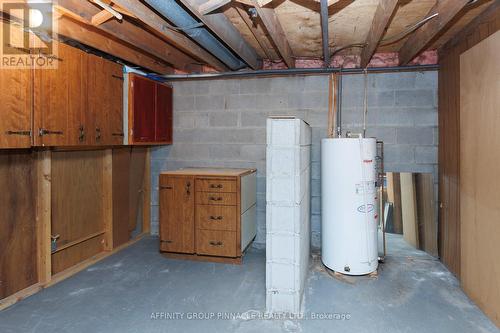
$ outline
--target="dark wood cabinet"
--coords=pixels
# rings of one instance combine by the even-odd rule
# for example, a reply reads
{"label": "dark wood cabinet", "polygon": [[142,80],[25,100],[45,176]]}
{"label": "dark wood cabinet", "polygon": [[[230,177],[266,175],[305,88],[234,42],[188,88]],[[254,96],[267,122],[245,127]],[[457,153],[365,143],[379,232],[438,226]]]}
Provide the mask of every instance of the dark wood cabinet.
{"label": "dark wood cabinet", "polygon": [[172,87],[136,74],[132,73],[129,76],[129,131],[128,136],[129,140],[129,144],[168,144],[172,143],[172,125],[173,120],[172,97]]}
{"label": "dark wood cabinet", "polygon": [[32,145],[31,136],[31,120],[32,110],[31,112],[32,96],[31,92],[32,84],[31,71],[27,69],[11,70],[13,69],[0,69],[0,98],[2,102],[0,128],[0,148],[28,148]]}

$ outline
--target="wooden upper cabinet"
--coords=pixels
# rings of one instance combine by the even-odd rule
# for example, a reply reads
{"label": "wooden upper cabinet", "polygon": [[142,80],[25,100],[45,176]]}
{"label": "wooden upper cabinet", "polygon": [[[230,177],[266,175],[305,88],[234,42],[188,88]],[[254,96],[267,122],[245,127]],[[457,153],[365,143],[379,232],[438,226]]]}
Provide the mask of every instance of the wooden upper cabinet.
{"label": "wooden upper cabinet", "polygon": [[136,74],[130,74],[129,101],[129,122],[130,128],[129,139],[129,143],[146,143],[155,141],[155,91],[156,83],[153,81]]}
{"label": "wooden upper cabinet", "polygon": [[31,145],[31,119],[32,112],[31,108],[32,102],[32,82],[31,71],[27,69],[2,69],[0,72],[0,98],[1,102],[0,111],[0,148],[29,148]]}
{"label": "wooden upper cabinet", "polygon": [[171,87],[139,75],[132,73],[129,76],[129,131],[128,135],[130,144],[172,144],[172,124],[173,120],[172,107],[172,89]]}
{"label": "wooden upper cabinet", "polygon": [[162,142],[172,144],[173,113],[172,107],[173,105],[173,89],[169,86],[158,84],[156,87],[156,123],[155,142]]}
{"label": "wooden upper cabinet", "polygon": [[87,55],[88,80],[88,108],[86,114],[86,123],[89,130],[89,143],[95,145],[118,145],[123,144],[124,135],[123,130],[123,75],[122,66],[94,55]]}
{"label": "wooden upper cabinet", "polygon": [[89,144],[88,137],[89,132],[85,125],[85,111],[87,107],[87,54],[80,50],[59,42],[58,47],[57,69],[40,69],[35,67],[34,74],[34,146],[75,146]]}

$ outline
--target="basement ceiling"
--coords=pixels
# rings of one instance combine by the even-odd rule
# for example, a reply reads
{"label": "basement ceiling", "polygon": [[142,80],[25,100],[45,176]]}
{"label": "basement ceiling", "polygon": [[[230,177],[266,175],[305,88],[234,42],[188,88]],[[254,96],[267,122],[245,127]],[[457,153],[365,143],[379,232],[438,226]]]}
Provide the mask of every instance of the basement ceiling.
{"label": "basement ceiling", "polygon": [[[437,50],[497,0],[418,0],[328,0],[328,57],[334,53],[359,56],[367,64],[374,52],[400,52],[400,64],[407,64],[414,57],[426,50]],[[237,55],[254,69],[258,69],[259,60],[283,61],[293,68],[294,59],[324,60],[323,42],[323,32],[321,28],[320,0],[175,0],[181,5]],[[215,69],[224,71],[228,69],[224,64],[193,41],[183,32],[185,27],[175,27],[144,1],[136,0],[100,0],[123,14],[123,20],[117,20],[94,1],[59,0],[59,7],[63,9],[63,14],[78,19],[81,23],[95,26],[104,33],[120,39],[130,47],[135,47],[181,71],[191,71],[192,65],[206,64]],[[436,6],[438,15],[415,29],[410,28],[431,15]],[[128,33],[130,23],[142,29],[143,38],[139,32]],[[137,41],[156,40],[164,44],[146,42],[144,47],[134,41],[133,35]],[[433,37],[427,43],[426,35]],[[272,19],[264,22],[265,15]],[[421,45],[413,47],[417,40]],[[102,20],[96,24],[95,18]]]}

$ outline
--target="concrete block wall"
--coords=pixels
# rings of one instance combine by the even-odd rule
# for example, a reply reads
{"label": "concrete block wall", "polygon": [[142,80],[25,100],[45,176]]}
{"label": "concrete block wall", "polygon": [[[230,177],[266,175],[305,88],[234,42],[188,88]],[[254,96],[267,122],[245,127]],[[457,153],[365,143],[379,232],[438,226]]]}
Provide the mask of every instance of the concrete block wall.
{"label": "concrete block wall", "polygon": [[[307,121],[312,127],[311,215],[312,243],[313,247],[320,247],[321,220],[320,211],[320,139],[327,136],[328,76],[292,76],[286,77],[174,82],[174,145],[153,148],[151,165],[152,187],[152,232],[158,232],[158,175],[160,171],[193,166],[250,167],[257,168],[257,245],[265,245],[266,137],[266,118],[270,115],[294,115]],[[368,101],[367,134],[385,141],[385,171],[406,172],[432,172],[437,183],[437,72],[412,72],[408,73],[368,74]],[[362,129],[364,75],[347,75],[343,77],[342,116],[343,129],[358,132]]]}

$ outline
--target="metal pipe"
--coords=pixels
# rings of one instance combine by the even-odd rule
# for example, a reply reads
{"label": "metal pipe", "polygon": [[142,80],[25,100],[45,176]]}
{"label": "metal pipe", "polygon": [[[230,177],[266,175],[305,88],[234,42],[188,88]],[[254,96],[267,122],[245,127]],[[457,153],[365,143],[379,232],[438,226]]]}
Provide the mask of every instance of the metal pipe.
{"label": "metal pipe", "polygon": [[322,42],[324,61],[325,67],[329,67],[330,65],[329,42],[329,38],[328,11],[328,0],[320,0],[320,16],[321,22],[322,38]]}
{"label": "metal pipe", "polygon": [[246,67],[246,64],[237,57],[213,35],[204,27],[197,27],[198,21],[193,18],[188,12],[173,0],[145,0],[145,2],[151,6],[166,18],[178,27],[183,27],[183,31],[194,40],[233,70],[237,70]]}
{"label": "metal pipe", "polygon": [[[166,81],[189,80],[194,80],[234,78],[256,77],[263,76],[277,76],[300,75],[324,75],[333,73],[337,73],[341,75],[346,74],[363,74],[365,69],[359,68],[341,68],[289,68],[291,69],[269,70],[241,71],[212,73],[188,74],[170,74],[158,76],[156,77]],[[419,71],[434,71],[439,69],[439,65],[414,65],[410,66],[384,67],[373,67],[367,68],[367,73],[396,72]]]}
{"label": "metal pipe", "polygon": [[342,137],[342,106],[343,86],[343,80],[342,71],[339,72],[338,81],[338,98],[337,127],[337,131],[336,135],[338,138]]}

